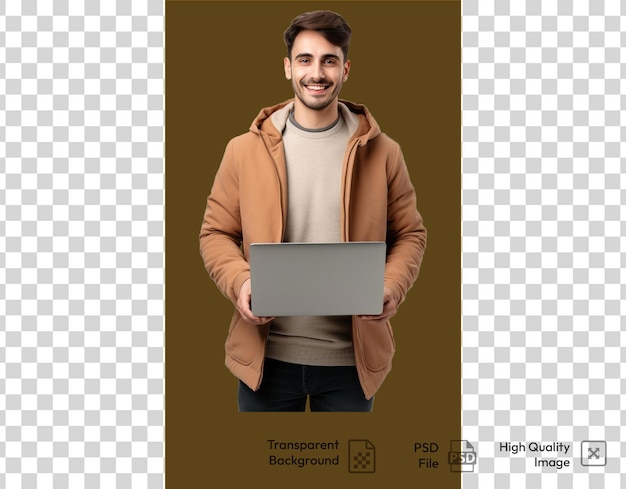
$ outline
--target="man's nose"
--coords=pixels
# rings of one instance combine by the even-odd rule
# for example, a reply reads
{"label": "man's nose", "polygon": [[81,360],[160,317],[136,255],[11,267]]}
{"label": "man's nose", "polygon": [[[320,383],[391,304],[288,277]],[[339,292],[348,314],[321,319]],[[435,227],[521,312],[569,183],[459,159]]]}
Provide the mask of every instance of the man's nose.
{"label": "man's nose", "polygon": [[321,62],[319,62],[314,64],[313,71],[313,76],[316,80],[317,79],[325,78],[325,73],[324,68]]}

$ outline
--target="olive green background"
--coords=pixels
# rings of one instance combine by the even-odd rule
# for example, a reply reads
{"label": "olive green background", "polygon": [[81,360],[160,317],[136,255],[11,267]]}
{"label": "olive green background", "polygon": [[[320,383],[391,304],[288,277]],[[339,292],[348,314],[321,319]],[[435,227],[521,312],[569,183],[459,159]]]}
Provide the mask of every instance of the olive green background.
{"label": "olive green background", "polygon": [[[461,2],[229,2],[166,1],[166,409],[166,484],[169,489],[255,485],[279,488],[351,487],[372,488],[388,482],[393,487],[460,488],[461,477],[447,466],[448,441],[461,438]],[[373,413],[237,413],[236,380],[224,367],[224,344],[233,307],[219,292],[204,269],[198,250],[198,236],[207,196],[228,139],[246,131],[260,109],[294,96],[281,68],[285,50],[281,35],[293,17],[304,11],[324,8],[340,12],[352,26],[351,74],[342,91],[341,98],[366,104],[384,131],[401,144],[418,197],[418,206],[428,230],[428,246],[420,276],[392,322],[397,344],[393,370],[376,396]],[[267,439],[287,441],[340,441],[340,467],[270,467],[267,462],[269,454],[291,456],[269,451]],[[368,439],[376,446],[376,472],[371,475],[347,472],[348,440]],[[414,442],[438,442],[439,451],[430,456],[440,463],[437,469],[418,469],[419,454],[413,453]],[[325,455],[321,452],[304,453],[299,456]]]}

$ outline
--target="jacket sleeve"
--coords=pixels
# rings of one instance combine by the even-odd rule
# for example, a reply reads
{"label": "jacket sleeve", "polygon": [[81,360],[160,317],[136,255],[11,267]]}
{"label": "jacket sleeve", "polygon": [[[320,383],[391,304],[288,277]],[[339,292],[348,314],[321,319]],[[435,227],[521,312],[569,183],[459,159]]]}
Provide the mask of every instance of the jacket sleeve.
{"label": "jacket sleeve", "polygon": [[417,199],[401,149],[396,142],[395,157],[391,158],[391,163],[388,176],[388,196],[387,257],[385,275],[385,286],[393,292],[398,304],[403,302],[408,291],[418,276],[424,253],[426,248],[427,234],[422,217],[417,208]]}
{"label": "jacket sleeve", "polygon": [[238,168],[233,140],[226,147],[224,156],[215,177],[211,192],[207,199],[206,207],[199,237],[200,247],[200,253],[206,269],[220,291],[235,304],[241,286],[250,276],[250,270],[249,265],[242,251],[242,231],[239,196],[239,177]]}

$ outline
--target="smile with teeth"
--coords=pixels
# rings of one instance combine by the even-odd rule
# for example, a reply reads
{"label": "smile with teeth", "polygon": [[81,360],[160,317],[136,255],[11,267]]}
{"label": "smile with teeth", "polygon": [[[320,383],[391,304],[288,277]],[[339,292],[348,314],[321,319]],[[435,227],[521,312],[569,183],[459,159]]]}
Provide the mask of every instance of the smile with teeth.
{"label": "smile with teeth", "polygon": [[326,85],[305,85],[307,89],[315,91],[322,91],[328,88],[328,86]]}

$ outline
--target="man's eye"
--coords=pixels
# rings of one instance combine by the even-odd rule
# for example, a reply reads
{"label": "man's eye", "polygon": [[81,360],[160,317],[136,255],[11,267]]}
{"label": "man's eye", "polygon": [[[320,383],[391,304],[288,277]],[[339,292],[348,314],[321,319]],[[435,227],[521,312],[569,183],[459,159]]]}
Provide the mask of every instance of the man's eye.
{"label": "man's eye", "polygon": [[325,59],[325,64],[329,65],[333,65],[335,64],[335,60],[333,59],[327,59],[326,61]]}

